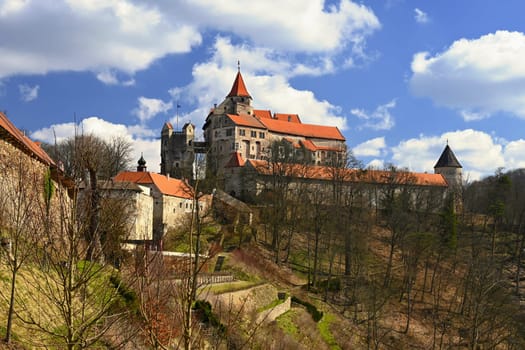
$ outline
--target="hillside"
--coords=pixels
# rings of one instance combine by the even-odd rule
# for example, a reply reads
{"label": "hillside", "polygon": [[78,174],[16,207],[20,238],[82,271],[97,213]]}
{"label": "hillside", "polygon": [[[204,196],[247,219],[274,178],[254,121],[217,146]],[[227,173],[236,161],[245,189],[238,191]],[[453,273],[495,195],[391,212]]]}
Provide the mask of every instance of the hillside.
{"label": "hillside", "polygon": [[[47,266],[34,259],[22,268],[18,282],[18,312],[52,319],[46,326],[56,337],[64,334],[57,306],[45,293],[61,290],[62,276],[78,276],[93,267],[81,288],[71,288],[75,292],[72,304],[83,312],[99,310],[124,315],[117,322],[101,319],[93,333],[111,325],[90,347],[103,348],[161,348],[169,345],[183,347],[187,338],[194,348],[235,349],[470,349],[482,348],[519,349],[525,346],[525,318],[520,302],[522,264],[519,249],[523,236],[504,220],[492,215],[472,214],[466,210],[457,213],[444,211],[432,213],[410,210],[394,211],[359,211],[349,227],[329,226],[319,234],[306,222],[282,228],[279,246],[272,245],[272,221],[263,220],[265,207],[252,207],[257,215],[254,224],[230,222],[221,216],[218,221],[206,219],[200,229],[201,256],[194,300],[189,293],[192,289],[191,264],[186,254],[190,247],[186,230],[170,231],[165,240],[166,249],[179,250],[179,254],[137,252],[125,255],[119,270],[79,261],[73,270],[62,264]],[[49,335],[16,317],[13,327],[12,348],[30,349],[39,344],[49,344]],[[3,296],[8,291],[10,278],[6,263],[0,272]],[[7,304],[3,301],[0,322],[4,326]],[[189,319],[185,318],[186,305],[190,305]]]}

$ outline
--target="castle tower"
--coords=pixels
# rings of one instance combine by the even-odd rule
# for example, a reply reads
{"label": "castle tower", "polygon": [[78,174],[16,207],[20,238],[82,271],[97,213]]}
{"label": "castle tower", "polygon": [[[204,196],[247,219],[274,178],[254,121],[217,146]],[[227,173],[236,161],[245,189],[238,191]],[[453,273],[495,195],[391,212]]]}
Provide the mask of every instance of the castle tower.
{"label": "castle tower", "polygon": [[161,133],[161,174],[181,179],[184,178],[192,178],[193,174],[194,152],[194,146],[195,126],[190,123],[185,123],[181,131],[174,131],[171,123],[166,122],[163,127]]}
{"label": "castle tower", "polygon": [[205,122],[203,129],[205,141],[210,147],[206,160],[208,171],[213,174],[222,176],[222,169],[229,159],[233,150],[231,145],[235,145],[235,139],[236,135],[233,131],[236,127],[228,119],[227,115],[253,115],[252,98],[247,89],[239,67],[238,71],[233,83],[230,91],[223,101],[219,105],[215,105],[208,115]]}
{"label": "castle tower", "polygon": [[238,71],[230,91],[223,102],[218,106],[214,108],[214,114],[234,114],[238,115],[243,114],[253,114],[253,108],[251,105],[252,98],[247,89],[240,71],[238,67]]}
{"label": "castle tower", "polygon": [[449,187],[455,191],[460,190],[462,185],[462,167],[455,155],[447,143],[447,144],[435,166],[434,167],[434,172],[443,176],[449,185]]}
{"label": "castle tower", "polygon": [[137,172],[146,172],[147,170],[146,163],[145,158],[144,160],[142,153],[141,156],[139,160],[138,161]]}

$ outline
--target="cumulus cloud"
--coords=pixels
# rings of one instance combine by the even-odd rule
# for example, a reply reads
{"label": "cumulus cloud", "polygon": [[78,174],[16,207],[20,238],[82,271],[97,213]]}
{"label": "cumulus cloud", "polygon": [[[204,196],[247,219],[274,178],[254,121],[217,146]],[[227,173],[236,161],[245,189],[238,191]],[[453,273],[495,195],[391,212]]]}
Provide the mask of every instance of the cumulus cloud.
{"label": "cumulus cloud", "polygon": [[385,137],[376,137],[378,138],[371,139],[359,144],[352,149],[355,156],[358,157],[378,157],[383,155],[385,151],[386,147]]}
{"label": "cumulus cloud", "polygon": [[29,102],[34,100],[38,98],[39,86],[40,85],[31,86],[26,84],[22,84],[18,86],[21,100],[25,102]]}
{"label": "cumulus cloud", "polygon": [[368,112],[363,109],[352,109],[351,114],[355,115],[360,119],[365,121],[365,123],[357,127],[360,129],[369,128],[375,130],[388,130],[392,128],[395,124],[394,119],[390,112],[391,109],[395,108],[396,104],[396,100],[395,99],[383,105],[378,106],[373,112]]}
{"label": "cumulus cloud", "polygon": [[427,23],[429,20],[428,14],[418,8],[415,8],[414,11],[414,17],[417,23]]}
{"label": "cumulus cloud", "polygon": [[157,137],[159,130],[150,130],[142,126],[127,126],[123,124],[116,124],[97,117],[84,118],[79,124],[71,123],[54,124],[49,127],[38,130],[31,134],[31,138],[52,144],[74,136],[76,134],[93,134],[105,140],[110,140],[116,137],[121,137],[129,141],[132,145],[132,158],[138,160],[142,152],[146,160],[149,171],[160,172],[160,143]]}
{"label": "cumulus cloud", "polygon": [[[381,27],[380,23],[371,9],[363,5],[347,0],[341,0],[338,5],[333,4],[325,7],[325,0],[311,0],[306,2],[302,0],[276,1],[278,0],[253,2],[248,6],[241,0],[218,2],[214,0],[197,0],[189,2],[182,2],[178,9],[184,16],[189,17],[201,26],[212,26],[227,32],[233,32],[242,37],[249,38],[251,42],[259,46],[270,46],[285,51],[323,52],[337,50],[349,45],[360,46],[368,35]],[[265,14],[259,16],[252,14]],[[175,11],[175,6],[170,10]]]}
{"label": "cumulus cloud", "polygon": [[103,83],[107,85],[116,85],[131,86],[135,84],[135,79],[131,78],[124,80],[119,79],[117,72],[113,70],[106,69],[96,74],[96,78]]}
{"label": "cumulus cloud", "polygon": [[29,0],[4,0],[0,5],[0,17],[9,15],[13,15],[22,10],[29,4]]}
{"label": "cumulus cloud", "polygon": [[[236,0],[225,3],[209,0],[186,1],[182,0],[152,2],[144,0],[117,0],[99,1],[77,0],[42,0],[30,2],[23,0],[5,0],[0,5],[0,30],[3,40],[0,50],[0,78],[18,74],[43,74],[53,71],[93,71],[99,80],[108,84],[115,84],[118,80],[113,70],[131,75],[150,66],[152,62],[169,54],[186,53],[202,43],[202,32],[211,28],[249,43],[254,47],[271,47],[281,52],[304,54],[302,61],[313,60],[325,70],[333,69],[334,54],[347,61],[349,55],[363,55],[366,38],[382,26],[370,7],[347,0],[342,0],[337,4],[326,6],[323,0],[264,1],[246,5],[240,0]],[[297,70],[303,74],[318,74],[318,70],[312,69],[315,65],[296,66]],[[265,14],[253,17],[254,13]]]}
{"label": "cumulus cloud", "polygon": [[433,55],[427,52],[419,52],[414,55],[411,66],[412,70],[412,75],[410,79],[410,87],[415,95],[431,98],[436,104],[455,109],[461,114],[466,121],[477,120],[488,117],[498,112],[508,112],[525,119],[525,60],[525,35],[520,32],[498,31],[472,40],[462,38],[456,41],[443,52]]}
{"label": "cumulus cloud", "polygon": [[185,100],[199,106],[180,118],[198,124],[203,124],[205,118],[213,104],[222,102],[230,90],[236,74],[236,67],[230,63],[235,62],[239,56],[241,63],[241,71],[249,93],[253,98],[253,106],[258,109],[269,109],[273,112],[299,114],[303,123],[334,125],[344,130],[347,126],[345,117],[341,115],[341,109],[327,101],[318,99],[312,91],[295,89],[290,85],[288,80],[299,65],[275,57],[273,51],[267,49],[255,48],[245,44],[241,45],[234,45],[228,38],[218,37],[214,45],[214,54],[209,61],[194,65],[192,73],[193,81],[186,86],[173,87],[170,91],[173,100]]}
{"label": "cumulus cloud", "polygon": [[380,169],[378,170],[384,169],[385,165],[384,160],[380,159],[374,159],[370,161],[370,162],[366,164],[365,168],[372,169]]}
{"label": "cumulus cloud", "polygon": [[393,153],[392,159],[395,164],[416,171],[424,171],[433,172],[433,168],[445,146],[447,141],[463,167],[464,177],[473,180],[493,174],[495,170],[501,167],[511,169],[524,164],[515,156],[520,152],[525,151],[525,142],[521,140],[506,143],[484,132],[470,129],[447,132],[439,136],[421,136],[403,141],[391,149]]}
{"label": "cumulus cloud", "polygon": [[525,154],[525,140],[520,139],[518,140],[512,141],[505,144],[504,147],[503,156],[505,160],[505,167],[508,169],[525,168],[525,159],[523,155]]}
{"label": "cumulus cloud", "polygon": [[147,1],[142,2],[110,0],[106,1],[64,0],[46,0],[32,1],[30,6],[16,5],[25,2],[10,0],[5,2],[0,10],[0,30],[3,39],[0,51],[0,78],[17,74],[44,74],[51,71],[81,71],[90,70],[96,72],[105,69],[114,68],[124,72],[131,73],[147,68],[153,61],[170,53],[181,53],[188,52],[202,41],[200,33],[192,24],[166,17],[158,6]]}
{"label": "cumulus cloud", "polygon": [[173,105],[172,101],[166,102],[159,99],[142,97],[141,95],[138,100],[139,106],[133,110],[133,114],[137,116],[142,123],[143,123],[157,115],[161,113],[165,113],[171,109],[172,109]]}

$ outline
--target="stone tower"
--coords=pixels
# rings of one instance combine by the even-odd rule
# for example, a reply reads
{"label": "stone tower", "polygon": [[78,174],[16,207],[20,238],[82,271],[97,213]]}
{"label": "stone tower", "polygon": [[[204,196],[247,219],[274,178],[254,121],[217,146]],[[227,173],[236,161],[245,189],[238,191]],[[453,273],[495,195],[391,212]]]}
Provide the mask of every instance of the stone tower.
{"label": "stone tower", "polygon": [[195,153],[194,146],[195,127],[193,124],[189,123],[184,124],[181,131],[175,131],[171,123],[166,122],[163,127],[161,133],[161,174],[181,179],[183,178],[190,179],[193,177],[193,166]]}
{"label": "stone tower", "polygon": [[447,182],[450,188],[454,191],[460,191],[462,184],[462,167],[455,155],[447,143],[447,144],[435,166],[434,167],[434,172],[443,176]]}
{"label": "stone tower", "polygon": [[206,159],[208,171],[212,174],[216,175],[221,179],[224,167],[230,158],[233,151],[232,145],[236,136],[231,133],[235,130],[235,126],[226,115],[253,115],[252,98],[247,89],[239,68],[231,89],[224,101],[214,107],[207,116],[203,129],[205,141],[210,147]]}

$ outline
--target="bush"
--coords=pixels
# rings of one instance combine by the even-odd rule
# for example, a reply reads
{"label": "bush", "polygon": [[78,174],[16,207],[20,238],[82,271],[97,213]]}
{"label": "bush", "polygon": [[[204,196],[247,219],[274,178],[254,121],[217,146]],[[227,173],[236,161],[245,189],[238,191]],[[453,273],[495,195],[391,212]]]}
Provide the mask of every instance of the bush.
{"label": "bush", "polygon": [[312,316],[312,318],[315,322],[319,322],[323,316],[323,312],[318,310],[314,305],[306,301],[304,301],[294,296],[292,296],[292,302],[295,303],[302,305],[306,308],[307,312]]}
{"label": "bush", "polygon": [[329,278],[331,279],[327,279],[320,281],[319,285],[319,289],[325,290],[326,289],[331,292],[337,292],[341,290],[341,282],[339,278]]}
{"label": "bush", "polygon": [[217,328],[219,334],[224,335],[226,330],[226,328],[211,311],[211,305],[208,301],[200,300],[196,300],[193,306],[193,310],[200,311],[201,319],[202,322],[210,325]]}
{"label": "bush", "polygon": [[111,275],[109,278],[111,285],[115,288],[127,307],[132,310],[138,313],[138,299],[135,292],[123,283],[118,275]]}

